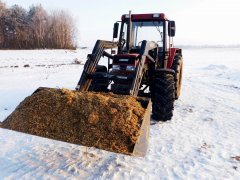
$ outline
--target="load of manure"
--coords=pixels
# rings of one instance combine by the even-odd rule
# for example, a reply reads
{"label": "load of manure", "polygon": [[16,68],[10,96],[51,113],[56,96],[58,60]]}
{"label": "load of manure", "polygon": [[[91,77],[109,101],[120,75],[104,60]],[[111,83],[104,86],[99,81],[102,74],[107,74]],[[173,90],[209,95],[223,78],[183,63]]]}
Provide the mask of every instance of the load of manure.
{"label": "load of manure", "polygon": [[44,89],[26,98],[6,120],[1,125],[2,128],[8,129],[25,133],[58,140],[90,147],[94,147],[106,150],[120,153],[129,154],[133,151],[134,146],[140,134],[140,129],[145,110],[138,101],[134,97],[130,96],[117,95],[109,93],[80,92],[63,89]]}

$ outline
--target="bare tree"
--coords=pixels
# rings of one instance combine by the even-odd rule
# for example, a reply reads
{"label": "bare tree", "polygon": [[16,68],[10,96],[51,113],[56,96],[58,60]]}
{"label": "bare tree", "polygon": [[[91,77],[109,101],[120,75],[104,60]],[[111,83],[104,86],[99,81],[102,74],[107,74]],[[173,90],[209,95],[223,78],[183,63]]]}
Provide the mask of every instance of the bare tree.
{"label": "bare tree", "polygon": [[15,43],[14,45],[16,32],[15,24],[11,17],[12,13],[11,9],[7,9],[4,14],[3,19],[2,17],[3,23],[3,28],[4,38],[3,47],[6,48],[10,47],[15,48]]}
{"label": "bare tree", "polygon": [[4,18],[6,11],[6,7],[5,2],[4,4],[1,0],[0,3],[0,47],[2,48],[4,44],[4,26],[5,26],[4,22]]}
{"label": "bare tree", "polygon": [[41,5],[31,6],[28,12],[20,6],[16,5],[12,6],[11,8],[7,8],[4,3],[0,1],[0,48],[15,48],[22,49],[45,48],[57,48],[61,49],[66,48],[71,49],[76,47],[75,38],[76,40],[76,28],[73,19],[71,15],[65,11],[53,11],[50,15],[45,11]]}
{"label": "bare tree", "polygon": [[49,31],[46,38],[49,43],[49,45],[60,49],[67,48],[75,48],[76,44],[75,45],[76,32],[76,28],[74,24],[73,19],[71,15],[65,11],[54,11],[49,17],[49,22],[48,27]]}
{"label": "bare tree", "polygon": [[28,46],[28,35],[27,28],[28,30],[27,14],[26,10],[21,7],[17,5],[15,5],[11,7],[10,12],[11,20],[15,30],[14,38],[15,42],[14,46],[16,47],[14,48],[20,48],[20,49],[29,47]]}
{"label": "bare tree", "polygon": [[45,44],[44,39],[46,33],[47,17],[47,12],[43,9],[41,5],[37,5],[39,6],[32,6],[29,11],[28,18],[29,23],[30,35],[32,36],[33,42],[33,46],[37,48],[45,48]]}

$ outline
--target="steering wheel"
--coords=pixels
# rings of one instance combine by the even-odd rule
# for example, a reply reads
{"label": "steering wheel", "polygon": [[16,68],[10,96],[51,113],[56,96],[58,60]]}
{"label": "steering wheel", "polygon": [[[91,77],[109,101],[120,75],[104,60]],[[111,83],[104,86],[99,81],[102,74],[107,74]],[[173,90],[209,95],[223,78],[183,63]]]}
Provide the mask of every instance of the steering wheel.
{"label": "steering wheel", "polygon": [[161,40],[160,40],[156,42],[158,43],[157,44],[159,45],[164,42]]}

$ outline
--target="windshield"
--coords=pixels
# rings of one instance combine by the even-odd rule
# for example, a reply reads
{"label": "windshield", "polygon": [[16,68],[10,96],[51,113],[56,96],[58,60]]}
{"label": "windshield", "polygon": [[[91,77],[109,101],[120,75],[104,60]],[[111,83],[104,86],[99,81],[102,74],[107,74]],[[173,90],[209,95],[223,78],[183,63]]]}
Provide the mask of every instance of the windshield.
{"label": "windshield", "polygon": [[140,46],[142,41],[145,40],[149,41],[153,41],[157,42],[160,47],[164,46],[163,45],[163,22],[159,22],[154,21],[150,22],[134,22],[132,23],[133,37],[134,46]]}

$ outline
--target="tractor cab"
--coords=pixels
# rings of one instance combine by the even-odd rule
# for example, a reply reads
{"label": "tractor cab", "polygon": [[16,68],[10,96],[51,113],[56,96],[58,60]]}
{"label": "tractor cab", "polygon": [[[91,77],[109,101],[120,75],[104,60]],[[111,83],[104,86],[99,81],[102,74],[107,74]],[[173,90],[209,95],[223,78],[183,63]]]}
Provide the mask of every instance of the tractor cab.
{"label": "tractor cab", "polygon": [[[156,48],[148,48],[151,49],[148,53],[152,55],[153,59],[158,59],[157,67],[163,68],[168,66],[167,62],[170,57],[174,52],[171,50],[173,46],[173,38],[175,35],[175,22],[168,20],[164,13],[144,14],[133,14],[129,13],[131,14],[122,15],[122,21],[114,23],[113,39],[117,38],[119,39],[118,48],[118,54],[114,56],[113,67],[117,67],[119,66],[114,66],[115,64],[119,65],[119,60],[123,53],[127,57],[126,55],[135,54],[136,59],[134,60],[138,61],[138,58],[146,52],[142,52],[147,48],[145,48],[146,44],[143,43],[146,41],[152,43],[149,45]],[[147,57],[146,62],[151,61],[151,58]],[[122,63],[122,64],[126,64],[126,57]],[[120,24],[120,33],[118,33],[119,29]],[[139,56],[136,56],[137,53]]]}
{"label": "tractor cab", "polygon": [[[119,80],[117,79],[112,82],[114,82],[111,87],[114,92],[119,92],[122,94],[125,92],[129,92],[130,87],[132,83],[132,79],[135,77],[135,73],[137,69],[139,62],[144,54],[149,54],[146,58],[143,63],[148,65],[143,67],[145,74],[149,72],[149,69],[152,73],[155,65],[160,68],[167,66],[165,61],[168,57],[170,53],[170,49],[173,45],[172,37],[175,35],[175,21],[169,21],[163,13],[153,14],[130,14],[122,15],[122,19],[120,29],[120,33],[118,33],[119,29],[119,22],[115,22],[114,26],[113,39],[118,38],[118,54],[113,56],[112,68],[110,72],[112,75],[116,75],[122,79]],[[149,52],[145,52],[147,48]]]}
{"label": "tractor cab", "polygon": [[[153,46],[157,46],[157,50],[160,56],[159,58],[162,59],[166,56],[170,49],[173,45],[173,40],[172,40],[175,35],[175,21],[169,21],[163,13],[147,14],[130,14],[122,15],[122,20],[121,22],[119,40],[118,51],[118,55],[121,54],[130,54],[134,53],[141,54],[142,44],[145,40],[151,42],[152,42]],[[113,38],[118,38],[119,22],[114,23],[114,29]]]}
{"label": "tractor cab", "polygon": [[122,22],[120,32],[119,42],[121,43],[121,46],[119,46],[119,51],[123,53],[130,52],[130,53],[134,52],[138,52],[139,53],[143,40],[152,41],[157,43],[159,47],[163,47],[163,21],[159,21],[160,14],[156,14],[154,19],[152,14],[138,15],[131,15],[131,19],[129,14],[122,16]]}

